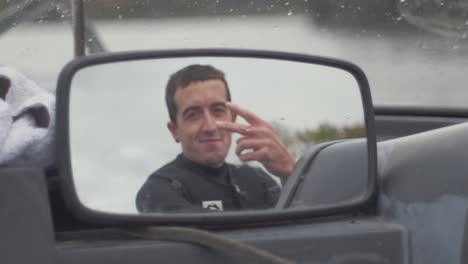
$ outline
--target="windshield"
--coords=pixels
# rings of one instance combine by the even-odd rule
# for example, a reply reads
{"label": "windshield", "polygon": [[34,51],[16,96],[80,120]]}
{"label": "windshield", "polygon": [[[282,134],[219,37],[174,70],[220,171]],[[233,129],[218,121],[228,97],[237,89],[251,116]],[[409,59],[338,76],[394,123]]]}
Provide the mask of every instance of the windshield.
{"label": "windshield", "polygon": [[[88,52],[98,52],[147,49],[202,48],[240,48],[285,51],[335,57],[351,61],[360,66],[368,75],[375,106],[414,106],[456,108],[466,108],[466,90],[468,63],[468,6],[465,1],[451,0],[432,0],[420,1],[398,0],[374,1],[309,0],[291,1],[209,0],[189,1],[182,0],[174,1],[121,0],[117,1],[84,1],[88,19]],[[57,77],[62,66],[73,57],[73,40],[71,26],[71,11],[69,1],[15,1],[7,0],[0,2],[0,63],[15,67],[47,89],[54,91]]]}

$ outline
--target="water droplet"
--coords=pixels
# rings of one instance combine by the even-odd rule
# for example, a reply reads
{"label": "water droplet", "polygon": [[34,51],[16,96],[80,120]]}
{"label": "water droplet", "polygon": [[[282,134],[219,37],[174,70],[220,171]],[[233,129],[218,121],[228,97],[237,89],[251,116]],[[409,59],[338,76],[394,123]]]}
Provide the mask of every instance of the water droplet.
{"label": "water droplet", "polygon": [[444,6],[444,2],[442,2],[441,1],[440,6]]}
{"label": "water droplet", "polygon": [[217,5],[218,4],[220,3],[220,0],[217,0],[215,1]]}
{"label": "water droplet", "polygon": [[88,38],[87,40],[88,42],[92,42],[93,40],[93,38]]}
{"label": "water droplet", "polygon": [[291,10],[290,9],[287,15],[290,16],[293,14]]}
{"label": "water droplet", "polygon": [[345,5],[340,5],[340,8],[343,9],[345,8]]}
{"label": "water droplet", "polygon": [[231,9],[228,11],[232,13],[234,10],[235,9]]}
{"label": "water droplet", "polygon": [[400,3],[402,3],[406,2],[406,0],[400,0]]}
{"label": "water droplet", "polygon": [[134,9],[132,8],[131,7],[130,12],[134,12]]}
{"label": "water droplet", "polygon": [[122,8],[120,6],[116,6],[116,9],[120,10],[118,9]]}
{"label": "water droplet", "polygon": [[273,8],[274,8],[274,4],[272,4],[268,7]]}
{"label": "water droplet", "polygon": [[285,6],[289,6],[290,3],[289,2],[285,2],[284,4]]}
{"label": "water droplet", "polygon": [[395,18],[397,21],[401,21],[403,17],[401,16]]}
{"label": "water droplet", "polygon": [[308,2],[308,0],[304,0],[304,2]]}

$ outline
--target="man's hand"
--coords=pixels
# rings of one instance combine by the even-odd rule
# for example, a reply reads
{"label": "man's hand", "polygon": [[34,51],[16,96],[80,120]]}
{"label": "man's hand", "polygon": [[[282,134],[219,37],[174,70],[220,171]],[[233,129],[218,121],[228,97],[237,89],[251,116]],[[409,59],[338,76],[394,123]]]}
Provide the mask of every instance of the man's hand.
{"label": "man's hand", "polygon": [[[251,112],[236,105],[231,103],[226,103],[234,116],[240,116],[247,121],[250,125],[245,125],[232,122],[217,121],[216,123],[218,128],[243,135],[237,141],[236,153],[241,161],[259,161],[271,173],[279,177],[284,184],[294,168],[296,162],[282,143],[270,124]],[[252,150],[246,152],[246,150]]]}

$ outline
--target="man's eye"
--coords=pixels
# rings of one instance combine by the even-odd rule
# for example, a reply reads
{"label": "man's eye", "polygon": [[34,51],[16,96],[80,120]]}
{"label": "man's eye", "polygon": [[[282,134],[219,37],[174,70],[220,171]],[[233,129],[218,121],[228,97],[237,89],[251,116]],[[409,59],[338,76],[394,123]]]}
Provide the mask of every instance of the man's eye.
{"label": "man's eye", "polygon": [[216,114],[224,114],[226,112],[226,108],[222,107],[215,107],[212,111]]}
{"label": "man's eye", "polygon": [[196,111],[190,111],[185,114],[186,119],[193,119],[197,118],[198,114]]}

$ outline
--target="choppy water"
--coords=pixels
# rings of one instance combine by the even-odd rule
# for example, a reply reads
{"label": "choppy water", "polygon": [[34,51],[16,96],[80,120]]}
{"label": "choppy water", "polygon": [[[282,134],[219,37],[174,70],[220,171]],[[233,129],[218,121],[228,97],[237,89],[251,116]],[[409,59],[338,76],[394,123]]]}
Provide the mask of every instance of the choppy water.
{"label": "choppy water", "polygon": [[[96,26],[105,46],[112,51],[124,50],[213,47],[226,47],[279,50],[298,52],[343,58],[354,62],[363,68],[368,75],[376,104],[395,105],[424,105],[458,107],[465,107],[466,90],[463,84],[467,81],[466,73],[468,66],[468,45],[466,39],[443,37],[429,34],[423,30],[409,34],[395,31],[356,29],[332,29],[322,25],[316,26],[308,17],[293,16],[211,18],[118,22],[97,22]],[[54,89],[56,77],[61,67],[72,58],[72,34],[69,24],[23,24],[0,36],[0,63],[15,66],[50,89]]]}

